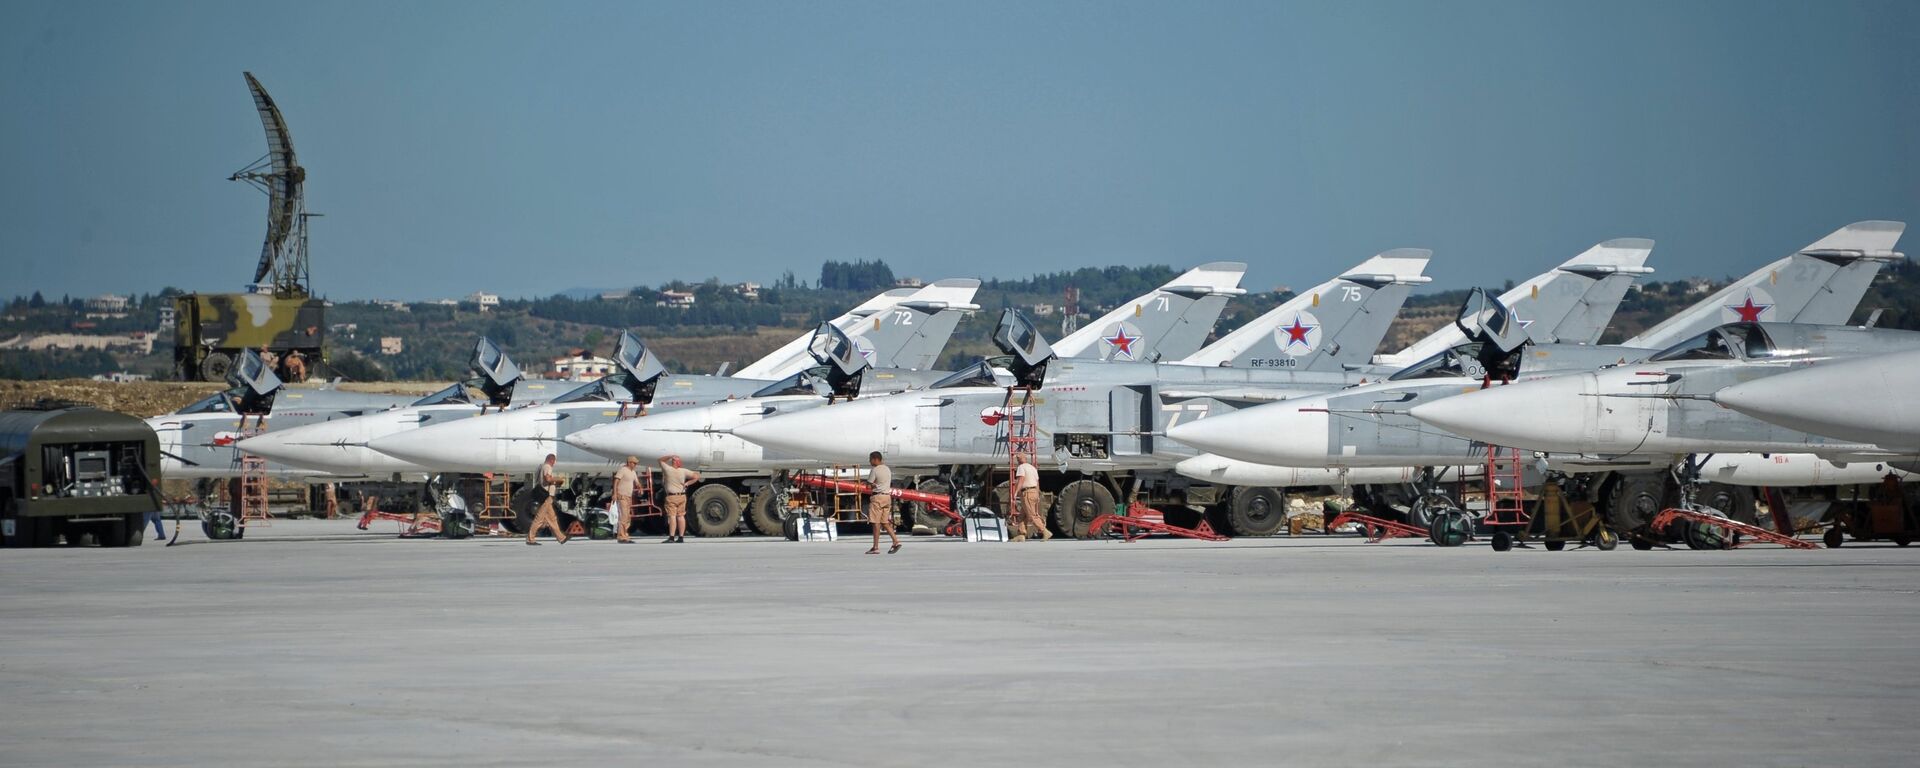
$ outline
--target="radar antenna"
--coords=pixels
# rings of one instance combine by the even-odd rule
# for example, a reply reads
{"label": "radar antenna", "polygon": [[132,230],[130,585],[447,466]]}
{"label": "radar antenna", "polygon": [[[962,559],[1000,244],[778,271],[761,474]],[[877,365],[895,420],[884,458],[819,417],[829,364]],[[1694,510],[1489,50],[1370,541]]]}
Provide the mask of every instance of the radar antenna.
{"label": "radar antenna", "polygon": [[229,180],[247,182],[267,195],[269,200],[267,232],[252,286],[253,291],[283,298],[304,298],[310,295],[307,237],[307,218],[321,214],[309,214],[305,209],[303,189],[305,170],[298,164],[284,116],[258,80],[249,72],[244,75],[265,129],[268,151],[258,160],[231,175]]}

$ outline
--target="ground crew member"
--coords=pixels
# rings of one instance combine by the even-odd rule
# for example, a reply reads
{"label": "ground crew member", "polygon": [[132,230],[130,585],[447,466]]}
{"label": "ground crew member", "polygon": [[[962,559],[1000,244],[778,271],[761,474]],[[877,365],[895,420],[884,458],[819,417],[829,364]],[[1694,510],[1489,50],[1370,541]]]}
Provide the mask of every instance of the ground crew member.
{"label": "ground crew member", "polygon": [[560,483],[560,476],[553,470],[558,458],[555,454],[548,454],[538,470],[536,497],[538,505],[536,513],[527,533],[526,544],[531,545],[538,545],[536,538],[543,527],[550,527],[559,543],[564,544],[568,538],[558,520],[554,508],[554,503]]}
{"label": "ground crew member", "polygon": [[875,450],[869,457],[871,468],[869,480],[872,490],[868,505],[868,520],[872,529],[872,546],[866,554],[878,554],[880,532],[884,528],[892,543],[889,554],[900,551],[901,543],[897,536],[892,515],[892,497],[889,492],[892,487],[892,470],[884,463],[882,454]]}
{"label": "ground crew member", "polygon": [[286,357],[284,362],[288,375],[289,381],[296,383],[303,382],[307,379],[306,365],[304,356],[296,350],[290,352]]}
{"label": "ground crew member", "polygon": [[618,525],[616,539],[618,543],[625,544],[633,543],[629,531],[632,520],[634,492],[638,484],[638,476],[636,470],[638,463],[637,457],[628,456],[622,467],[616,470],[613,476],[614,501],[618,506]]}
{"label": "ground crew member", "polygon": [[278,368],[276,355],[270,351],[268,345],[263,344],[259,351],[258,355],[261,359],[266,369],[275,371],[277,376],[281,372]]}
{"label": "ground crew member", "polygon": [[[1015,541],[1023,541],[1030,535],[1038,535],[1043,541],[1052,538],[1053,534],[1047,528],[1040,509],[1039,474],[1026,454],[1017,454],[1015,458],[1016,466],[1013,485],[1015,490],[1014,521]],[[1030,534],[1026,531],[1029,525],[1035,533]]]}
{"label": "ground crew member", "polygon": [[687,485],[700,482],[701,476],[697,473],[683,468],[681,459],[677,456],[661,456],[660,463],[665,487],[668,536],[662,543],[683,543],[686,529]]}

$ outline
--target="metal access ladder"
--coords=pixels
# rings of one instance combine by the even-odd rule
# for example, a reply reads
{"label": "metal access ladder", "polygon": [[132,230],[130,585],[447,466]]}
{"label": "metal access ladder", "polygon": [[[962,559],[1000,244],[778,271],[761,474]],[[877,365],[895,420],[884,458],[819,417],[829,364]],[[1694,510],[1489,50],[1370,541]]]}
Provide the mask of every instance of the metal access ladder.
{"label": "metal access ladder", "polygon": [[[256,523],[262,526],[270,526],[269,491],[270,478],[266,472],[266,459],[241,451],[239,457],[240,496],[232,502],[238,510],[239,525],[243,527]],[[239,431],[243,439],[263,433],[267,428],[266,416],[255,417],[242,416]],[[247,424],[250,417],[255,419],[251,427]]]}
{"label": "metal access ladder", "polygon": [[1525,504],[1523,457],[1518,449],[1495,446],[1488,446],[1485,463],[1486,503],[1484,526],[1493,533],[1493,547],[1497,552],[1509,549],[1515,540],[1524,537],[1531,520],[1531,515]]}

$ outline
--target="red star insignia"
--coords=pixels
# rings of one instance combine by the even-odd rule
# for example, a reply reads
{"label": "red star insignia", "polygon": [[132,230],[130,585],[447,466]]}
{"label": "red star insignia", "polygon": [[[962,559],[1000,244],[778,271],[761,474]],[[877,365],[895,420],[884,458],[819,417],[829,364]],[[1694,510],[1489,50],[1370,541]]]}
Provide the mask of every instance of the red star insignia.
{"label": "red star insignia", "polygon": [[1741,322],[1759,322],[1761,314],[1773,305],[1756,305],[1749,293],[1742,305],[1729,306],[1728,308],[1738,314]]}
{"label": "red star insignia", "polygon": [[1131,345],[1138,340],[1138,337],[1128,337],[1124,328],[1116,329],[1115,336],[1105,339],[1106,343],[1110,344],[1121,354],[1132,357]]}
{"label": "red star insignia", "polygon": [[1314,330],[1315,326],[1306,326],[1296,317],[1292,326],[1280,329],[1287,333],[1289,337],[1286,346],[1290,347],[1294,343],[1298,342],[1304,345],[1311,346],[1307,338],[1308,333]]}

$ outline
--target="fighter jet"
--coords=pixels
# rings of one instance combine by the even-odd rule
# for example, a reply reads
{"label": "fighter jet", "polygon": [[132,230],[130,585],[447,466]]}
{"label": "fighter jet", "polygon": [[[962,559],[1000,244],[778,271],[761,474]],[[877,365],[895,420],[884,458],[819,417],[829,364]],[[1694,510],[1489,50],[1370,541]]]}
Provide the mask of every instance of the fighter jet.
{"label": "fighter jet", "polygon": [[[559,442],[571,433],[631,416],[694,406],[749,395],[773,382],[738,377],[671,374],[632,334],[624,334],[615,358],[619,371],[543,404],[394,434],[372,440],[368,446],[397,459],[436,471],[529,473],[550,453],[557,454],[560,471],[571,473],[609,473],[613,467],[607,459]],[[877,366],[906,368],[929,368],[957,325],[961,313],[976,308],[970,302],[980,282],[969,278],[937,281],[879,313],[858,321],[848,332],[862,356]],[[783,365],[765,368],[779,372],[793,366]]]}
{"label": "fighter jet", "polygon": [[[486,396],[483,402],[469,398],[464,384],[457,384],[405,408],[249,437],[246,450],[288,464],[344,476],[387,477],[400,473],[410,478],[432,474],[435,470],[369,448],[372,441],[405,432],[546,401],[576,390],[590,394],[597,390],[574,383],[525,379],[505,355],[484,338],[478,342],[471,365]],[[858,324],[882,317],[904,301],[943,301],[960,297],[954,286],[937,284],[929,289],[898,288],[881,293],[830,322],[836,328],[855,328]],[[715,383],[746,388],[764,385],[761,376],[797,370],[805,356],[809,333],[801,336],[733,374],[730,380]],[[640,346],[632,347],[624,356],[636,365],[641,357]],[[916,334],[924,333],[926,326],[913,326]],[[699,379],[687,379],[688,389]]]}
{"label": "fighter jet", "polygon": [[[1339,392],[1250,409],[1176,428],[1168,436],[1214,453],[1183,468],[1198,477],[1229,483],[1272,474],[1258,465],[1329,467],[1348,470],[1418,466],[1456,472],[1484,461],[1486,446],[1420,422],[1406,412],[1411,407],[1480,390],[1487,381],[1485,345],[1475,342],[1440,353],[1376,383]],[[1638,361],[1659,350],[1642,346],[1703,332],[1732,316],[1777,316],[1809,322],[1839,323],[1850,316],[1875,272],[1897,255],[1891,251],[1902,226],[1884,222],[1865,222],[1848,226],[1794,254],[1771,263],[1621,345],[1600,347],[1530,343],[1524,350],[1492,356],[1510,368],[1501,377],[1524,381],[1586,371],[1600,366]],[[1735,456],[1715,457],[1716,478],[1775,476],[1780,468],[1738,470],[1748,460]],[[1407,498],[1425,498],[1426,492],[1412,488]],[[1816,462],[1800,461],[1795,468],[1820,468]],[[1826,477],[1837,476],[1834,467],[1824,467]],[[1620,489],[1618,483],[1606,483],[1608,492]]]}
{"label": "fighter jet", "polygon": [[[647,458],[673,454],[703,473],[710,497],[721,486],[732,487],[738,496],[749,499],[745,512],[748,522],[763,535],[779,535],[784,510],[775,509],[762,478],[774,471],[813,468],[832,464],[810,456],[771,452],[731,434],[732,429],[751,422],[821,406],[831,401],[875,396],[924,388],[949,374],[875,368],[845,354],[846,344],[836,329],[822,327],[812,349],[821,366],[765,387],[750,397],[605,424],[567,436],[565,443],[617,461],[629,455]],[[1090,360],[1153,360],[1194,354],[1230,297],[1244,292],[1237,287],[1246,265],[1224,262],[1204,265],[1147,294],[1125,303],[1062,340],[1061,348],[1077,350],[1071,357]],[[730,531],[722,501],[707,505],[717,515],[711,529]]]}
{"label": "fighter jet", "polygon": [[474,378],[458,382],[400,408],[260,434],[240,441],[241,450],[284,464],[346,478],[425,480],[428,469],[384,455],[367,447],[370,440],[408,430],[539,403],[549,397],[557,382],[525,381],[521,371],[506,354],[485,337],[477,340],[470,365]]}
{"label": "fighter jet", "polygon": [[[1063,532],[1083,536],[1094,514],[1110,510],[1117,489],[1115,474],[1164,470],[1179,457],[1164,452],[1157,436],[1168,425],[1207,411],[1344,386],[1364,375],[1346,369],[1366,364],[1412,286],[1428,281],[1421,273],[1430,255],[1424,250],[1407,249],[1382,253],[1343,275],[1304,293],[1263,316],[1263,330],[1227,337],[1197,354],[1199,364],[1138,364],[1062,359],[1027,320],[1010,310],[995,333],[995,343],[1009,355],[1013,387],[997,379],[991,366],[979,366],[927,390],[837,404],[742,425],[733,434],[777,452],[848,463],[876,449],[884,452],[895,467],[926,468],[961,465],[946,472],[956,487],[976,486],[983,469],[1007,464],[1010,424],[1025,423],[1046,439],[1035,447],[1045,490],[1059,492],[1054,524]],[[1269,516],[1242,520],[1239,531],[1271,533]],[[1101,473],[1110,483],[1087,480],[1067,482],[1060,470]]]}
{"label": "fighter jet", "polygon": [[[166,415],[145,419],[159,437],[165,477],[179,479],[238,478],[242,469],[242,452],[236,445],[247,436],[271,429],[289,429],[333,419],[342,419],[399,406],[413,398],[393,395],[353,393],[330,389],[288,389],[253,349],[242,353],[228,374],[229,388]],[[306,478],[324,474],[269,461],[262,470],[275,477]]]}
{"label": "fighter jet", "polygon": [[1873,444],[1885,450],[1901,452],[1920,451],[1920,406],[1914,395],[1920,391],[1920,352],[1906,352],[1824,364],[1739,384],[1715,392],[1712,396],[1714,403],[1777,425],[1838,440]]}
{"label": "fighter jet", "polygon": [[1409,413],[1424,423],[1487,444],[1540,452],[1549,460],[1570,467],[1601,467],[1665,462],[1687,454],[1805,452],[1836,460],[1883,459],[1888,452],[1870,441],[1827,438],[1765,422],[1713,402],[1716,391],[1826,362],[1920,349],[1920,332],[1858,327],[1744,322],[1723,325],[1655,354],[1642,363],[1485,389],[1472,394],[1413,406]]}

